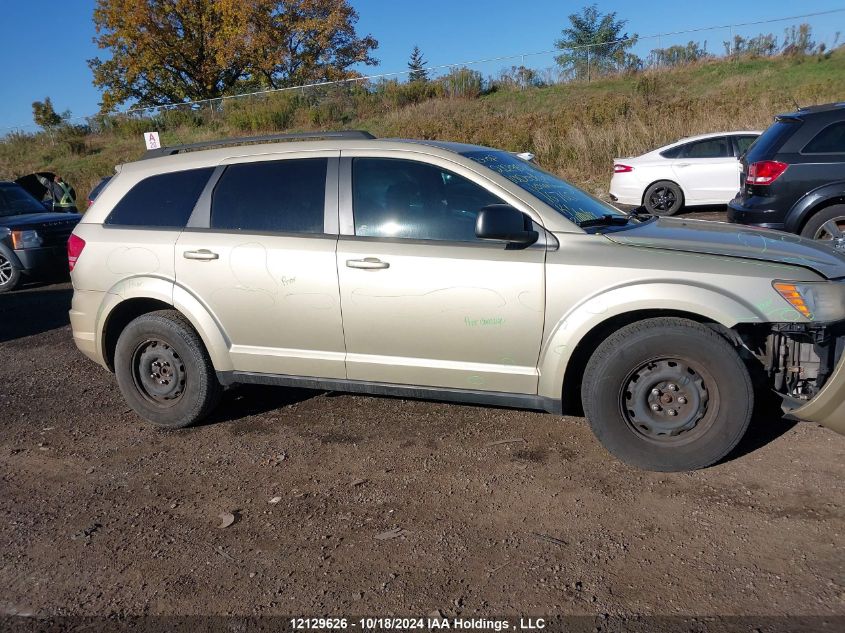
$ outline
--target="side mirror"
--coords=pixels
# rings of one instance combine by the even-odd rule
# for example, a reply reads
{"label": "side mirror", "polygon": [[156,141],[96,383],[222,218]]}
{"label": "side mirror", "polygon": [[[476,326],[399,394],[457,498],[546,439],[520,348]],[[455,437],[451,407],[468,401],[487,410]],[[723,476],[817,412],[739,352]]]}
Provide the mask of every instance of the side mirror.
{"label": "side mirror", "polygon": [[512,206],[505,204],[493,204],[482,208],[478,214],[476,222],[476,236],[481,239],[505,241],[514,246],[524,248],[533,244],[539,239],[539,233],[533,229],[532,222],[530,218]]}

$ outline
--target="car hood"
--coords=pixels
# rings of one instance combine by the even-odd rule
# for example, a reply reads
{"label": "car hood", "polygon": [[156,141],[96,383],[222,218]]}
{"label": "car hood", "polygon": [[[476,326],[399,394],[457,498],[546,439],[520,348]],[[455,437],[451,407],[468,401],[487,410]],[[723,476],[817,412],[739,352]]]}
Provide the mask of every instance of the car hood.
{"label": "car hood", "polygon": [[799,266],[810,269],[828,278],[845,277],[845,253],[840,253],[827,244],[781,232],[718,222],[669,218],[659,218],[627,229],[605,233],[605,237],[617,244],[740,258]]}
{"label": "car hood", "polygon": [[10,216],[0,216],[0,227],[17,228],[38,228],[38,226],[69,223],[78,223],[82,216],[76,213],[61,213],[45,212],[43,213],[32,213]]}

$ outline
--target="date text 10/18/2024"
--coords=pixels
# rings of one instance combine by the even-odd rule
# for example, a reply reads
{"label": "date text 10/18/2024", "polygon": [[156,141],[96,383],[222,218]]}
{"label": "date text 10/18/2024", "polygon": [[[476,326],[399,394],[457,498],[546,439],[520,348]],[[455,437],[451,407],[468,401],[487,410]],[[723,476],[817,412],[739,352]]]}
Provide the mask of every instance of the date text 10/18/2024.
{"label": "date text 10/18/2024", "polygon": [[415,630],[503,631],[507,630],[536,631],[546,628],[546,621],[542,618],[519,618],[515,620],[503,619],[469,618],[452,618],[427,616],[429,617],[366,617],[354,619],[350,618],[290,618],[290,625],[293,630],[344,630],[349,629],[406,631]]}

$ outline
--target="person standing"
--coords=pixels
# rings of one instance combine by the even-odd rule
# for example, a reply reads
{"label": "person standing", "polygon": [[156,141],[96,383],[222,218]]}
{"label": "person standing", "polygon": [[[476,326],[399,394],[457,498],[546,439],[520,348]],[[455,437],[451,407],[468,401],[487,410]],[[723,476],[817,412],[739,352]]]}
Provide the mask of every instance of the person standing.
{"label": "person standing", "polygon": [[53,209],[57,211],[66,212],[77,212],[76,201],[76,193],[73,187],[66,183],[59,175],[55,175],[51,181],[45,179],[41,182],[47,189],[53,202]]}

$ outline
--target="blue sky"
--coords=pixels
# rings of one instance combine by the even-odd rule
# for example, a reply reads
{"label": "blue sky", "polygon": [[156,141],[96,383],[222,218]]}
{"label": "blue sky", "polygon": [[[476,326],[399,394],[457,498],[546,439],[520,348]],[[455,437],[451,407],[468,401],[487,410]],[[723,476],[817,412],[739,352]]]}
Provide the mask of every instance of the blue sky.
{"label": "blue sky", "polygon": [[[359,33],[372,33],[381,43],[375,55],[380,61],[379,71],[367,67],[366,73],[404,70],[413,44],[419,45],[431,66],[551,49],[568,17],[590,0],[567,1],[559,0],[351,0],[360,14]],[[93,86],[86,60],[98,54],[91,17],[95,0],[43,0],[39,3],[21,0],[2,0],[2,19],[0,23],[0,60],[4,60],[0,92],[0,134],[6,128],[32,124],[31,103],[50,95],[57,110],[70,109],[75,117],[97,112],[100,94]],[[613,0],[598,3],[601,11],[616,11],[620,17],[629,19],[628,32],[645,35],[788,16],[845,7],[845,2],[833,0],[801,2],[774,0],[758,4],[731,0],[711,0],[707,2],[679,2],[675,0],[656,0],[636,3]],[[835,31],[845,31],[845,13],[810,20],[819,39],[831,40]],[[660,45],[707,39],[709,51],[720,52],[729,31],[663,39]],[[749,35],[765,31],[780,35],[787,23],[745,28]],[[490,63],[478,68],[486,75],[513,62]],[[656,45],[656,40],[642,45],[641,54]],[[552,64],[550,56],[536,59],[537,64]]]}

